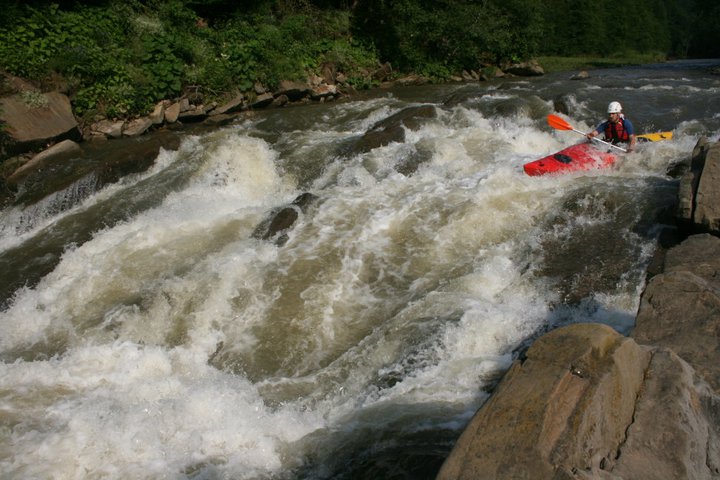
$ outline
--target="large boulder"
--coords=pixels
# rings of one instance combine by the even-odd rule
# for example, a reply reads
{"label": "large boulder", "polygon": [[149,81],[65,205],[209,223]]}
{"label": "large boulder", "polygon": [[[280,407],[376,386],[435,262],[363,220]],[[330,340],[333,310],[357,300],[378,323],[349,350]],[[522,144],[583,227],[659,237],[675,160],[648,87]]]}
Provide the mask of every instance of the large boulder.
{"label": "large boulder", "polygon": [[717,235],[720,234],[720,143],[714,142],[707,150],[705,154],[705,161],[695,197],[695,204],[694,221],[702,226],[703,229]]}
{"label": "large boulder", "polygon": [[698,234],[690,237],[679,245],[670,249],[666,254],[663,273],[652,278],[642,295],[633,336],[637,342],[671,348],[695,368],[698,372],[715,390],[720,392],[720,300],[720,238],[707,234]]}
{"label": "large boulder", "polygon": [[703,382],[698,378],[691,366],[672,351],[665,348],[652,349],[652,358],[648,367],[634,414],[632,423],[628,425],[625,440],[618,450],[616,460],[604,467],[607,472],[595,470],[588,476],[578,475],[578,478],[634,479],[655,480],[696,479],[716,479],[720,477],[720,398]]}
{"label": "large boulder", "polygon": [[515,362],[493,395],[474,417],[460,438],[438,475],[438,480],[461,479],[553,479],[561,471],[570,476],[573,469],[583,470],[597,468],[615,457],[635,410],[635,404],[650,357],[649,352],[608,327],[597,324],[579,324],[552,331],[535,342],[528,351],[526,360]]}
{"label": "large boulder", "polygon": [[680,226],[690,233],[707,232],[720,236],[720,188],[717,183],[720,179],[720,142],[709,143],[703,136],[696,144],[688,168],[680,180],[678,198],[677,219]]}
{"label": "large boulder", "polygon": [[712,391],[696,377],[692,368],[668,349],[644,347],[601,324],[577,324],[555,330],[543,336],[532,345],[525,360],[515,362],[492,396],[476,414],[460,438],[437,476],[438,480],[461,479],[635,479],[716,478],[720,464],[717,421],[720,404]]}
{"label": "large boulder", "polygon": [[0,120],[6,124],[6,132],[12,138],[7,153],[11,155],[37,149],[46,145],[67,139],[80,141],[82,137],[76,120],[72,112],[70,101],[66,95],[58,92],[43,93],[31,91],[24,92],[0,99]]}

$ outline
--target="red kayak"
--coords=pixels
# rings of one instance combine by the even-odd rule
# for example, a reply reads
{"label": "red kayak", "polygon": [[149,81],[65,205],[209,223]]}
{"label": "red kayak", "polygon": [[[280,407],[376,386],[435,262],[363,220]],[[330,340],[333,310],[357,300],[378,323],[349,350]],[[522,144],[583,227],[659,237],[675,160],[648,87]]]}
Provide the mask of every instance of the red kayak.
{"label": "red kayak", "polygon": [[616,161],[617,157],[611,153],[598,150],[593,144],[587,143],[581,143],[564,149],[556,153],[524,165],[524,169],[525,173],[531,176],[537,176],[549,174],[558,174],[609,167]]}

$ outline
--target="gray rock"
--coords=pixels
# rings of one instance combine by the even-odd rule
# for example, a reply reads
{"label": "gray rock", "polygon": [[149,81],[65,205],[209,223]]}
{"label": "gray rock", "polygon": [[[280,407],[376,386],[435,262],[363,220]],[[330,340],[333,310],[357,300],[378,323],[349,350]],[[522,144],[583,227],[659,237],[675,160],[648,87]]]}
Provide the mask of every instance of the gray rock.
{"label": "gray rock", "polygon": [[142,117],[135,119],[128,122],[124,125],[122,132],[124,136],[131,137],[140,135],[144,133],[153,125],[153,120],[149,117]]}
{"label": "gray rock", "polygon": [[577,324],[555,330],[538,339],[528,351],[525,362],[515,362],[492,396],[473,418],[439,472],[437,479],[615,479],[718,479],[720,398],[696,375],[692,367],[670,350],[662,347],[644,347],[604,326],[597,324]]}
{"label": "gray rock", "polygon": [[544,75],[544,69],[540,66],[536,60],[530,60],[528,61],[514,64],[504,69],[505,73],[521,76],[540,76]]}
{"label": "gray rock", "polygon": [[[24,96],[20,94],[14,95],[0,99],[0,118],[6,125],[6,131],[13,140],[15,145],[14,149],[18,152],[31,150],[47,143],[51,143],[66,139],[81,141],[81,135],[77,122],[72,113],[70,102],[67,96],[58,92],[41,93],[37,92],[32,92]],[[28,101],[28,95],[32,95],[36,99],[36,103]]]}
{"label": "gray rock", "polygon": [[385,81],[391,78],[392,74],[392,68],[390,62],[386,62],[370,74],[371,78],[376,81],[381,82]]}
{"label": "gray rock", "polygon": [[694,222],[700,225],[703,230],[711,232],[715,234],[720,234],[720,143],[715,142],[711,145],[706,152],[704,165],[695,197],[695,203]]}
{"label": "gray rock", "polygon": [[686,361],[716,390],[720,391],[720,299],[720,239],[708,234],[691,236],[681,244],[669,250],[666,255],[664,273],[654,276],[643,293],[632,337],[640,343],[663,346],[672,349]]}
{"label": "gray rock", "polygon": [[234,98],[220,106],[214,109],[211,113],[211,115],[224,115],[234,113],[239,111],[243,109],[245,105],[245,97],[241,94],[237,94]]}
{"label": "gray rock", "polygon": [[476,414],[460,438],[437,476],[438,480],[461,479],[534,479],[575,478],[572,472],[598,470],[616,456],[625,439],[627,427],[631,424],[650,355],[649,351],[606,326],[595,324],[577,324],[552,331],[539,339],[529,348],[525,362],[515,362],[492,396]]}
{"label": "gray rock", "polygon": [[10,185],[16,185],[31,173],[35,172],[51,164],[82,155],[82,149],[76,142],[69,140],[65,140],[41,152],[33,157],[9,176],[6,181]]}
{"label": "gray rock", "polygon": [[628,427],[626,440],[619,450],[617,460],[604,466],[612,475],[605,478],[655,480],[678,479],[718,479],[720,445],[717,419],[720,418],[720,405],[718,397],[703,382],[699,382],[692,368],[672,351],[663,347],[655,350],[648,368],[632,422]]}
{"label": "gray rock", "polygon": [[354,148],[354,152],[366,152],[371,150],[388,144],[394,141],[400,142],[404,140],[405,136],[405,128],[412,130],[416,130],[430,118],[435,118],[437,114],[434,106],[430,105],[421,105],[423,106],[409,107],[404,109],[374,124],[359,140]]}
{"label": "gray rock", "polygon": [[334,97],[338,92],[336,85],[323,85],[325,84],[313,87],[310,94],[310,98],[314,100],[318,100],[330,98]]}
{"label": "gray rock", "polygon": [[565,95],[561,95],[553,99],[553,108],[556,112],[568,115],[570,114],[570,110],[568,105],[569,103],[569,96]]}
{"label": "gray rock", "polygon": [[678,196],[678,205],[676,217],[680,225],[686,229],[691,231],[696,228],[694,224],[696,196],[704,167],[707,153],[710,147],[706,137],[702,137],[698,141],[688,162],[689,166],[683,175],[680,180]]}
{"label": "gray rock", "polygon": [[179,102],[174,102],[165,109],[165,113],[164,117],[166,123],[173,123],[177,122],[179,115],[181,111],[181,106]]}
{"label": "gray rock", "polygon": [[152,113],[149,116],[150,119],[153,125],[158,125],[163,123],[165,114],[165,109],[166,105],[165,102],[159,102],[154,108]]}
{"label": "gray rock", "polygon": [[126,122],[122,121],[102,120],[96,123],[91,126],[91,133],[98,133],[106,137],[111,138],[119,138],[122,136],[123,128]]}
{"label": "gray rock", "polygon": [[234,114],[218,114],[209,116],[204,122],[206,125],[210,125],[216,127],[223,126],[227,125],[231,123],[242,114],[236,113]]}
{"label": "gray rock", "polygon": [[416,74],[406,75],[395,80],[395,83],[400,86],[417,86],[424,85],[430,82],[428,78],[422,75]]}
{"label": "gray rock", "polygon": [[337,65],[333,62],[326,62],[321,65],[321,75],[325,83],[329,85],[334,85],[336,82],[336,75],[338,74]]}
{"label": "gray rock", "polygon": [[181,106],[181,111],[178,116],[178,121],[188,123],[193,123],[202,121],[208,117],[205,107],[202,105],[194,106],[196,105],[190,105],[187,109],[183,110]]}
{"label": "gray rock", "polygon": [[279,87],[273,96],[277,97],[285,95],[290,101],[297,101],[304,97],[311,95],[311,89],[308,85],[297,82],[289,81],[281,81]]}
{"label": "gray rock", "polygon": [[299,217],[301,213],[305,213],[311,204],[317,200],[317,196],[308,192],[306,192],[296,197],[292,204],[275,210],[262,222],[258,225],[252,235],[255,238],[266,240],[273,240],[278,246],[282,246],[288,239],[288,233]]}
{"label": "gray rock", "polygon": [[271,104],[274,107],[280,107],[284,106],[289,103],[290,100],[287,95],[282,94],[275,97]]}
{"label": "gray rock", "polygon": [[274,98],[272,94],[264,93],[257,96],[250,104],[250,108],[263,108],[271,104]]}

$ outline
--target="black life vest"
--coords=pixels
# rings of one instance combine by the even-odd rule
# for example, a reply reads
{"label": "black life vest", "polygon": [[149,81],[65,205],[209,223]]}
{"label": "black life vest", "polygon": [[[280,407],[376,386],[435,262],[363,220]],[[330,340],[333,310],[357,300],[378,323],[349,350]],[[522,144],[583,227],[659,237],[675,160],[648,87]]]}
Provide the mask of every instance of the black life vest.
{"label": "black life vest", "polygon": [[625,120],[621,118],[618,122],[614,123],[608,121],[604,132],[605,140],[613,143],[624,142],[629,142],[629,136],[625,127]]}

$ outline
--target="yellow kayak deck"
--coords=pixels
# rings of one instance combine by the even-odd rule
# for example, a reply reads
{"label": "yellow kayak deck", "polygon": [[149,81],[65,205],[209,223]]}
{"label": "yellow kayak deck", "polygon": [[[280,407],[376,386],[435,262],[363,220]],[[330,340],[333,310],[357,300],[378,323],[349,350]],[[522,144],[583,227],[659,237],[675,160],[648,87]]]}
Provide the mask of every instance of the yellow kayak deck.
{"label": "yellow kayak deck", "polygon": [[656,141],[669,140],[673,138],[673,133],[669,131],[665,132],[661,132],[645,134],[638,135],[636,136],[638,140],[649,141],[655,142]]}

